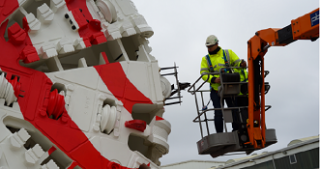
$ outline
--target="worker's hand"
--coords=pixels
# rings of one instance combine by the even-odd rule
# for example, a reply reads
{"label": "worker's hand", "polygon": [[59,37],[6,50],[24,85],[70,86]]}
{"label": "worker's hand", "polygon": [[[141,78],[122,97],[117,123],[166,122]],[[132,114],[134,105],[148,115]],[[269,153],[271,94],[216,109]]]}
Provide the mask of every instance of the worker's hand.
{"label": "worker's hand", "polygon": [[221,77],[217,77],[214,82],[217,83],[221,83],[220,78]]}
{"label": "worker's hand", "polygon": [[239,65],[243,68],[246,68],[247,65],[245,60],[242,60],[241,64]]}

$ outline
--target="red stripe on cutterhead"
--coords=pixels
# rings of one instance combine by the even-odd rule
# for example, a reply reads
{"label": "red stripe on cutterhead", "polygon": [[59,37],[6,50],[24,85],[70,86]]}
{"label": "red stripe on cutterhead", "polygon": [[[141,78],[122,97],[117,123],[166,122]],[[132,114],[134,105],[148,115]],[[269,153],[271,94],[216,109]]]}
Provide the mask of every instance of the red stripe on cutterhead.
{"label": "red stripe on cutterhead", "polygon": [[153,104],[152,101],[139,91],[130,81],[127,77],[120,63],[116,62],[117,63],[113,63],[95,66],[94,67],[109,90],[117,99],[121,101],[128,112],[132,113],[132,107],[136,104]]}

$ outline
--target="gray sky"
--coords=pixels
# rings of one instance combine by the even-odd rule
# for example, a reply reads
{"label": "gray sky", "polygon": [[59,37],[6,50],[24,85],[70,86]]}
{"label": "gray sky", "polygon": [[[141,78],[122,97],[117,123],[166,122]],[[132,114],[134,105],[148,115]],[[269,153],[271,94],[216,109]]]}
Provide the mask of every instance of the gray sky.
{"label": "gray sky", "polygon": [[[244,0],[240,1],[230,0],[174,0],[158,0],[132,0],[140,13],[144,16],[148,23],[153,29],[155,34],[149,39],[150,45],[154,51],[150,53],[158,59],[160,67],[173,66],[174,62],[179,66],[179,81],[193,83],[199,76],[201,58],[207,54],[207,50],[204,44],[208,35],[215,34],[219,39],[219,45],[224,49],[232,49],[239,57],[247,60],[247,42],[258,30],[270,28],[281,28],[290,24],[291,20],[303,15],[319,7],[319,0],[300,1],[296,0],[271,0],[267,1],[255,0]],[[266,96],[266,104],[273,107],[266,113],[266,123],[268,128],[276,128],[278,143],[257,152],[272,151],[286,147],[291,140],[312,136],[319,134],[319,39],[315,42],[301,40],[284,47],[271,47],[265,57],[265,69],[271,71],[265,80],[271,84],[271,89]],[[224,156],[213,159],[208,155],[198,155],[196,143],[201,138],[199,124],[191,122],[196,116],[194,96],[184,91],[183,96],[183,101],[182,105],[166,106],[164,118],[170,122],[172,131],[169,137],[170,152],[159,160],[164,165],[189,160],[207,160],[224,161],[243,156]],[[213,118],[213,113],[207,115]],[[207,95],[205,103],[209,99]],[[212,130],[213,132],[213,123],[211,123]],[[205,89],[210,87],[205,85]]]}

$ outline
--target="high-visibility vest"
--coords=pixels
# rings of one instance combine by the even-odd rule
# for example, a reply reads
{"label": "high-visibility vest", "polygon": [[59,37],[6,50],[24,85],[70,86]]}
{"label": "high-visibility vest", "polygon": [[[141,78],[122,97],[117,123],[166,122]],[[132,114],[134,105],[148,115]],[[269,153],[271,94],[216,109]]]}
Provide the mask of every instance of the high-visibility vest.
{"label": "high-visibility vest", "polygon": [[[209,75],[210,72],[218,72],[221,68],[223,69],[227,69],[229,66],[234,67],[240,67],[241,60],[239,58],[232,50],[228,49],[224,50],[220,49],[217,53],[212,55],[208,54],[208,56],[204,56],[202,59],[201,64],[200,74],[203,75],[202,78],[204,80],[208,80],[206,81],[210,83],[212,78],[215,77],[219,77],[219,75]],[[215,90],[218,90],[218,87],[221,85],[217,83],[211,83],[211,87]],[[225,52],[225,56],[224,54]]]}
{"label": "high-visibility vest", "polygon": [[235,70],[234,68],[234,73],[239,73],[240,75],[240,82],[248,82],[248,73],[246,69],[247,68],[236,68]]}
{"label": "high-visibility vest", "polygon": [[[236,73],[239,73],[240,75],[240,82],[248,82],[248,73],[246,69],[247,68],[236,68],[238,69],[234,69],[235,74]],[[244,94],[240,92],[239,95],[243,95]],[[247,94],[248,96],[248,93]]]}

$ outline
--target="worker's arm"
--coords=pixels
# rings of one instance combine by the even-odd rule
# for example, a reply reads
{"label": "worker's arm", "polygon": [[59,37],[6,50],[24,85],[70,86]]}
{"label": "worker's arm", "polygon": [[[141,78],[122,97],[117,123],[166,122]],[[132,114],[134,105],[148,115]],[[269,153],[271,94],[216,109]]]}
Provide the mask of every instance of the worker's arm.
{"label": "worker's arm", "polygon": [[246,66],[246,61],[239,59],[239,58],[233,51],[229,49],[229,52],[231,64],[232,67],[241,67],[245,68]]}
{"label": "worker's arm", "polygon": [[200,74],[203,75],[202,78],[204,81],[211,83],[220,83],[220,78],[215,77],[212,75],[210,75],[210,71],[208,70],[210,70],[207,62],[205,58],[206,57],[203,57],[201,63],[200,70]]}

